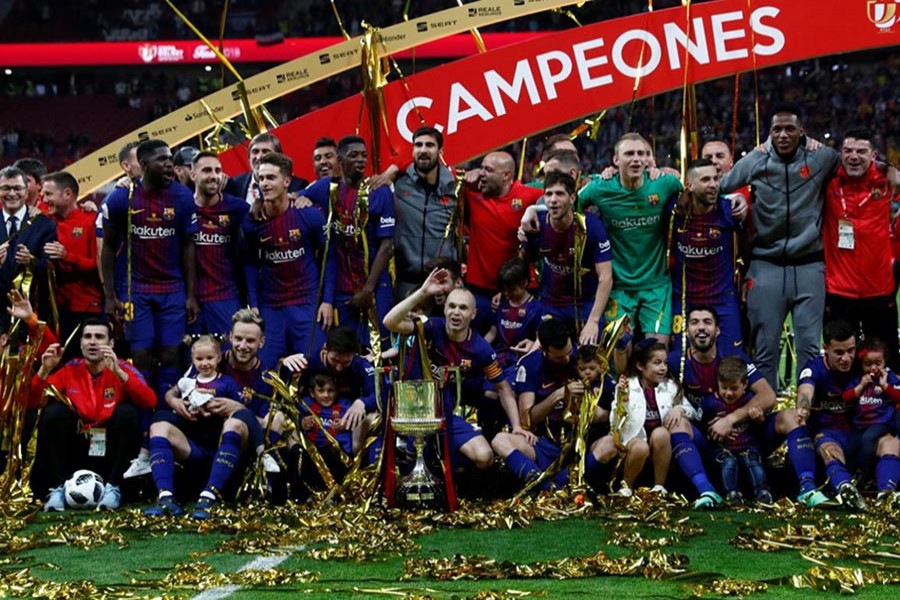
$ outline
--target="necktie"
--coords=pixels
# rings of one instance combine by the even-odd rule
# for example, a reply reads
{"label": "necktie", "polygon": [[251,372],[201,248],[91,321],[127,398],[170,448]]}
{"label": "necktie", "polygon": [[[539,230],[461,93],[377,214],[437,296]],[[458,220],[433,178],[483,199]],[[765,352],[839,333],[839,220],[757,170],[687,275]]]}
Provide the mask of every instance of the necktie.
{"label": "necktie", "polygon": [[18,231],[17,223],[18,219],[15,215],[8,217],[8,237],[10,237]]}

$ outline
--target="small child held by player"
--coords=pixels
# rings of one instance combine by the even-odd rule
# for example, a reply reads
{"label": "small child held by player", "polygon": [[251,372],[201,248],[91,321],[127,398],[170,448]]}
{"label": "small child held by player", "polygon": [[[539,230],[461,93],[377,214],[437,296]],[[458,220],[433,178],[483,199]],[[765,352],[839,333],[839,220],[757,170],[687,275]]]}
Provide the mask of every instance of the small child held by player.
{"label": "small child held by player", "polygon": [[[264,433],[255,414],[245,406],[240,389],[232,377],[219,373],[218,368],[222,356],[220,344],[216,338],[205,334],[194,341],[191,347],[191,376],[183,378],[166,393],[165,400],[170,410],[157,410],[150,428],[150,446],[151,472],[159,493],[157,505],[146,510],[145,514],[152,516],[181,514],[183,510],[174,497],[174,461],[191,462],[213,459],[209,479],[192,514],[197,519],[207,519],[212,505],[220,499],[223,490],[238,464],[245,442],[259,454],[263,449]],[[240,431],[246,428],[246,441]]]}
{"label": "small child held by player", "polygon": [[879,338],[867,338],[861,342],[857,351],[857,357],[861,364],[863,374],[851,380],[844,394],[844,403],[854,405],[853,424],[862,437],[860,451],[860,467],[870,473],[874,463],[875,475],[879,499],[895,492],[900,482],[900,442],[897,438],[896,411],[895,406],[900,400],[900,377],[886,369],[885,362],[887,347]]}
{"label": "small child held by player", "polygon": [[643,469],[648,457],[652,460],[654,475],[654,492],[666,493],[665,484],[672,456],[671,437],[666,425],[672,407],[681,406],[686,418],[693,418],[695,412],[689,403],[684,403],[680,387],[668,372],[667,353],[666,346],[651,337],[636,344],[629,360],[627,375],[620,378],[617,387],[616,396],[611,405],[611,436],[600,440],[592,448],[592,452],[599,462],[605,463],[611,459],[609,439],[616,441],[612,449],[624,453],[623,477],[619,492],[623,496],[630,498],[635,481]]}
{"label": "small child held by player", "polygon": [[[740,476],[742,472],[753,487],[754,498],[757,503],[770,504],[773,500],[762,463],[757,434],[752,424],[762,424],[765,420],[763,412],[755,405],[748,408],[749,420],[735,426],[733,436],[720,443],[710,442],[710,448],[716,461],[720,465],[722,481],[727,501],[734,505],[744,504],[744,497],[740,490]],[[722,418],[747,405],[754,395],[748,391],[747,364],[740,356],[729,356],[721,359],[717,372],[718,392],[706,395],[702,402],[703,429],[707,430],[712,421]]]}
{"label": "small child held by player", "polygon": [[[343,427],[342,418],[350,407],[351,403],[348,399],[339,397],[336,378],[332,375],[322,372],[312,375],[309,394],[300,405],[301,428],[308,441],[315,446],[336,481],[340,482],[347,473],[347,468],[341,456],[342,451],[345,457],[352,456],[353,441],[351,432]],[[320,479],[319,474],[313,474],[315,469],[304,469],[301,478],[307,482],[309,477]],[[326,432],[339,444],[340,450],[329,439]]]}

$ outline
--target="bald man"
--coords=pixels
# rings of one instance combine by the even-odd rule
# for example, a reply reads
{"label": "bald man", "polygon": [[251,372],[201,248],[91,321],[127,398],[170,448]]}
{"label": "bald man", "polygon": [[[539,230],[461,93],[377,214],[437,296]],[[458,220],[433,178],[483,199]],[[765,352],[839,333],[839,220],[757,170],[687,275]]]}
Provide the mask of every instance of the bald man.
{"label": "bald man", "polygon": [[[477,311],[472,293],[465,289],[454,289],[448,295],[444,304],[444,318],[424,319],[422,329],[427,345],[428,356],[433,370],[443,367],[459,367],[463,397],[470,403],[480,403],[483,378],[489,379],[494,385],[511,427],[511,435],[522,440],[523,444],[534,445],[536,437],[521,427],[516,399],[512,389],[497,361],[497,355],[488,343],[470,327]],[[456,384],[451,380],[444,385],[444,414],[447,418],[449,440],[453,462],[458,465],[473,465],[482,470],[490,467],[494,459],[493,450],[477,426],[454,414]],[[435,295],[444,292],[451,274],[445,269],[434,269],[421,287],[396,305],[385,317],[383,323],[388,330],[405,335],[414,334],[418,325],[409,316],[410,311]],[[422,376],[416,369],[422,370],[417,353],[410,353],[411,363],[401,370],[413,378]]]}
{"label": "bald man", "polygon": [[481,168],[467,174],[466,200],[465,213],[468,219],[469,237],[466,283],[476,298],[477,311],[473,325],[483,335],[491,326],[491,298],[498,293],[497,279],[500,266],[516,255],[519,244],[516,233],[523,214],[526,208],[535,204],[543,194],[541,189],[527,187],[515,179],[516,167],[513,157],[507,152],[491,152],[483,158]]}
{"label": "bald man", "polygon": [[705,143],[701,150],[701,157],[712,161],[717,168],[722,177],[729,172],[733,166],[733,155],[730,148],[724,141],[716,140],[712,140]]}

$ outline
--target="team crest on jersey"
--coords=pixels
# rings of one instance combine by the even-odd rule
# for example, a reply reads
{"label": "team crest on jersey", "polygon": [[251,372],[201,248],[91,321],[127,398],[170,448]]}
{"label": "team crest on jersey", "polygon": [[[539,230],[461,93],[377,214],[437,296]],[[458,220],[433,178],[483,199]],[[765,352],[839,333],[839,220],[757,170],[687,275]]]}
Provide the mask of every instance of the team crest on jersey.
{"label": "team crest on jersey", "polygon": [[74,227],[72,231],[72,236],[75,238],[80,238],[83,234],[83,227]]}
{"label": "team crest on jersey", "polygon": [[253,398],[253,390],[249,387],[244,387],[241,392],[241,398],[245,403],[249,403]]}
{"label": "team crest on jersey", "polygon": [[460,362],[460,369],[463,371],[467,371],[471,369],[472,363],[471,359],[461,359]]}
{"label": "team crest on jersey", "polygon": [[713,227],[709,229],[709,238],[712,239],[719,239],[721,236],[721,230],[718,228]]}
{"label": "team crest on jersey", "polygon": [[111,400],[115,398],[115,389],[112,387],[108,387],[104,389],[103,393],[105,401],[106,400]]}
{"label": "team crest on jersey", "polygon": [[648,201],[651,207],[652,206],[656,206],[660,203],[660,199],[658,194],[650,194],[648,197]]}
{"label": "team crest on jersey", "polygon": [[873,188],[870,192],[870,196],[872,200],[878,200],[882,198],[884,194],[881,188]]}
{"label": "team crest on jersey", "polygon": [[511,207],[515,210],[521,210],[523,207],[523,200],[519,198],[513,198],[511,201]]}
{"label": "team crest on jersey", "polygon": [[293,242],[300,240],[301,236],[300,229],[298,228],[294,228],[296,229],[290,229],[289,232],[289,239]]}
{"label": "team crest on jersey", "polygon": [[220,227],[227,228],[230,224],[230,216],[226,214],[224,215],[218,215],[218,224]]}
{"label": "team crest on jersey", "polygon": [[518,311],[518,316],[521,317],[525,317],[527,312],[526,309],[522,308],[521,307]]}
{"label": "team crest on jersey", "polygon": [[175,209],[170,207],[168,208],[163,208],[163,217],[164,219],[169,221],[174,220],[175,216]]}
{"label": "team crest on jersey", "polygon": [[799,169],[799,173],[800,177],[804,179],[808,179],[810,176],[810,170],[808,166],[804,165]]}

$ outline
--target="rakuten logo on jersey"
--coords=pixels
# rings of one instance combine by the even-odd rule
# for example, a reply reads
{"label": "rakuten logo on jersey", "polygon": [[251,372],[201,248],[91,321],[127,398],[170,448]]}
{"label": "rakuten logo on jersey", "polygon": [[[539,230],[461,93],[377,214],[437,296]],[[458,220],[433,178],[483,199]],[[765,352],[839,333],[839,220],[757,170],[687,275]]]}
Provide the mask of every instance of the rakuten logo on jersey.
{"label": "rakuten logo on jersey", "polygon": [[282,263],[291,262],[299,259],[305,255],[305,249],[303,248],[296,249],[275,251],[269,251],[265,253],[266,260],[275,263]]}
{"label": "rakuten logo on jersey", "polygon": [[142,239],[161,239],[174,236],[176,232],[174,228],[141,226],[132,225],[132,233]]}

